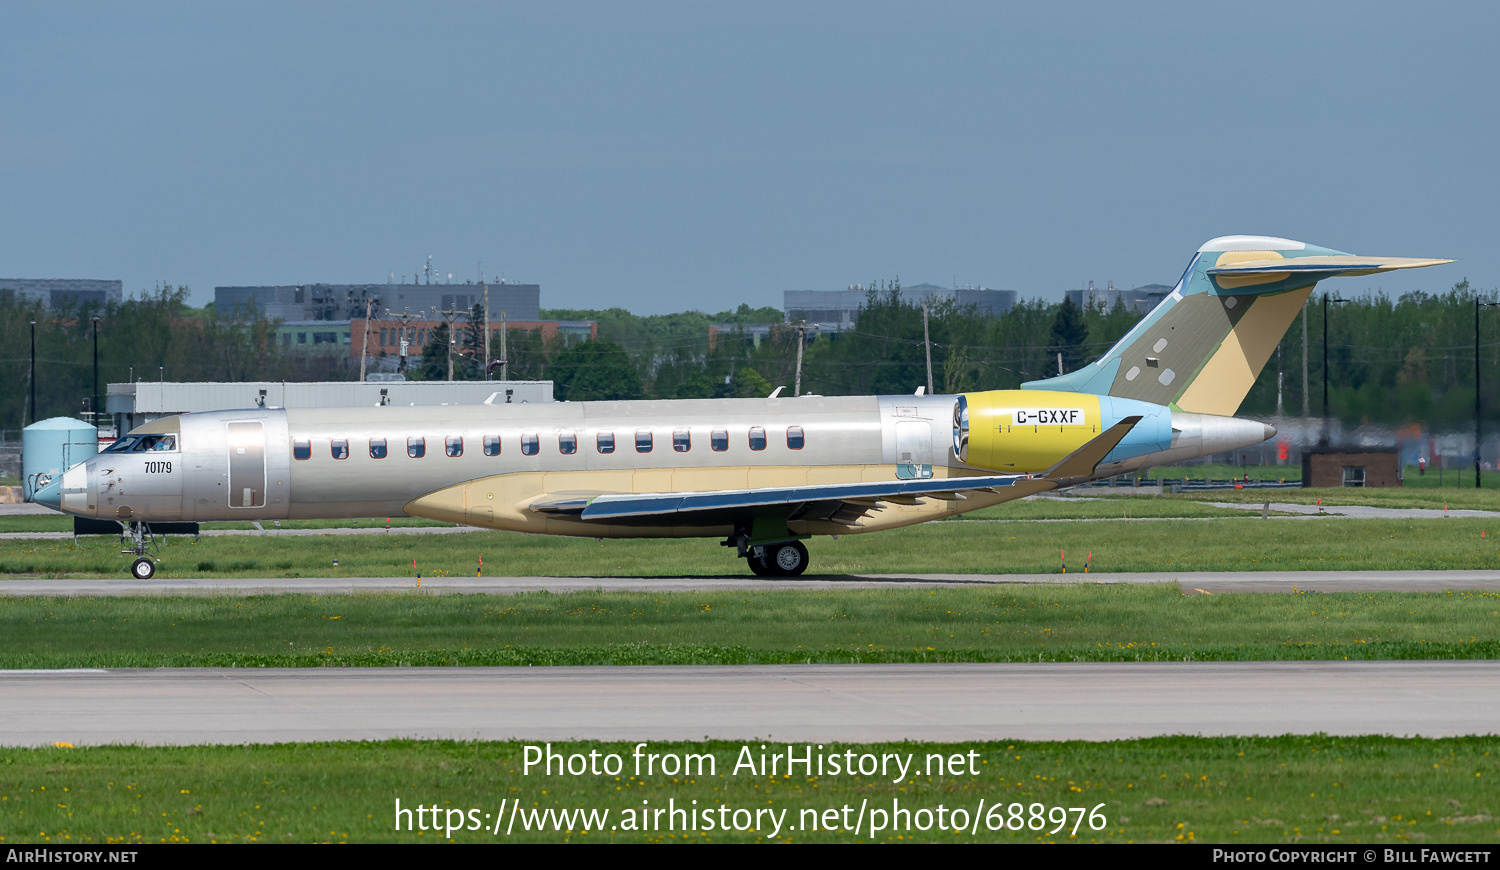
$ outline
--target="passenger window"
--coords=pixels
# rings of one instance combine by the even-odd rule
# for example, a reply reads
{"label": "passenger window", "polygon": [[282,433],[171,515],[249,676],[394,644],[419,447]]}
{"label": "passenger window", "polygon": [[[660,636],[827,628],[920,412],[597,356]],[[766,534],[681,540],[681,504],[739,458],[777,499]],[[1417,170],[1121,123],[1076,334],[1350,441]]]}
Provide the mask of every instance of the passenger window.
{"label": "passenger window", "polygon": [[463,440],[462,436],[450,435],[445,437],[445,452],[448,457],[455,458],[461,456],[463,452]]}
{"label": "passenger window", "polygon": [[597,446],[598,452],[605,454],[613,453],[615,449],[615,437],[613,432],[604,432],[602,431],[597,434]]}
{"label": "passenger window", "polygon": [[347,439],[332,439],[330,443],[332,459],[339,460],[347,459],[349,456],[349,447]]}
{"label": "passenger window", "polygon": [[425,438],[421,437],[409,437],[407,440],[407,448],[408,456],[412,458],[422,458],[425,454]]}
{"label": "passenger window", "polygon": [[756,426],[749,429],[749,445],[751,450],[756,451],[760,451],[765,449],[767,442],[767,438],[765,428]]}
{"label": "passenger window", "polygon": [[799,426],[793,426],[787,428],[787,445],[790,449],[799,450],[803,448],[805,440],[804,429]]}
{"label": "passenger window", "polygon": [[539,437],[535,434],[523,434],[521,437],[522,453],[527,456],[536,455],[539,449]]}
{"label": "passenger window", "polygon": [[301,460],[309,460],[311,455],[310,440],[306,439],[295,439],[293,445],[293,453],[294,459]]}
{"label": "passenger window", "polygon": [[499,435],[487,435],[483,437],[483,451],[485,456],[494,456],[499,455],[501,450],[500,439]]}
{"label": "passenger window", "polygon": [[690,449],[690,431],[686,429],[676,429],[673,434],[673,447],[675,452],[688,452]]}
{"label": "passenger window", "polygon": [[386,458],[388,452],[386,439],[382,438],[376,439],[372,438],[369,442],[369,453],[372,459],[381,459]]}
{"label": "passenger window", "polygon": [[646,430],[638,430],[635,436],[636,448],[639,453],[646,453],[651,452],[653,444],[653,437],[651,432]]}
{"label": "passenger window", "polygon": [[726,429],[714,429],[711,433],[711,449],[716,452],[724,452],[728,450],[729,444],[729,436]]}
{"label": "passenger window", "polygon": [[577,450],[577,438],[576,433],[570,431],[559,433],[559,450],[561,454],[568,455],[575,454]]}

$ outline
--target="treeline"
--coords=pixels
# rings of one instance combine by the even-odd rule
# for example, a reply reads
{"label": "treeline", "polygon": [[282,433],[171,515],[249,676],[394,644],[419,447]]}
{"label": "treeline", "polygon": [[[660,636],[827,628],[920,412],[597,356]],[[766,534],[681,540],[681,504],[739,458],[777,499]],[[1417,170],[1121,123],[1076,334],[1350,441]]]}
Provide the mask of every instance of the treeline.
{"label": "treeline", "polygon": [[[1475,391],[1475,303],[1492,301],[1494,293],[1478,294],[1465,279],[1442,293],[1375,294],[1328,304],[1328,412],[1346,424],[1422,422],[1443,429],[1472,423]],[[598,320],[600,348],[566,357],[564,347],[532,346],[518,371],[556,380],[559,398],[578,400],[620,396],[620,384],[641,384],[631,397],[685,398],[767,394],[778,385],[791,392],[795,377],[798,332],[792,325],[777,325],[766,336],[720,329],[710,345],[707,323],[757,324],[780,319],[775,309],[745,310],[747,318],[731,322],[728,313],[639,317],[620,310],[547,312],[545,316]],[[1068,372],[1104,355],[1141,317],[1119,306],[1108,310],[1032,300],[1024,301],[1000,318],[946,303],[933,305],[928,315],[934,387],[937,392],[1018,388],[1022,382],[1057,375],[1059,353]],[[921,309],[892,293],[871,293],[854,329],[836,334],[804,334],[802,391],[828,395],[909,393],[928,382]],[[1317,288],[1305,309],[1307,344],[1304,352],[1302,318],[1294,321],[1239,411],[1251,417],[1301,416],[1305,398],[1312,417],[1323,414],[1323,291],[1337,300],[1336,284]],[[1500,418],[1500,308],[1478,308],[1480,376],[1485,419]],[[1303,357],[1307,357],[1307,388],[1303,390]]]}
{"label": "treeline", "polygon": [[[119,303],[48,311],[26,300],[0,297],[0,428],[13,429],[39,418],[82,415],[93,392],[93,321],[99,317],[99,385],[130,380],[213,381],[356,379],[359,361],[341,346],[315,353],[274,342],[276,323],[251,315],[188,307],[186,287],[163,287]],[[740,306],[734,310],[638,316],[623,310],[543,310],[544,319],[597,321],[599,340],[578,343],[511,329],[506,347],[510,379],[553,379],[560,400],[764,396],[780,385],[793,392],[799,332],[775,309]],[[1465,280],[1442,294],[1371,295],[1327,307],[1330,412],[1348,425],[1418,421],[1442,428],[1465,425],[1474,419],[1475,301],[1483,301]],[[928,311],[933,383],[936,392],[1015,388],[1025,381],[1057,375],[1059,354],[1067,371],[1101,356],[1140,319],[1122,307],[1106,310],[1032,300],[997,318],[945,302]],[[854,329],[829,335],[808,329],[803,335],[802,391],[826,395],[907,394],[928,383],[922,309],[889,292],[870,294]],[[1293,324],[1239,411],[1246,416],[1269,417],[1277,413],[1279,372],[1281,409],[1290,417],[1302,414],[1303,323]],[[1500,417],[1500,309],[1479,308],[1479,349],[1485,418]],[[1322,412],[1323,308],[1319,291],[1306,308],[1308,408],[1315,417]],[[405,374],[415,380],[447,377],[447,330],[432,330],[421,362]],[[475,333],[460,322],[454,369],[456,379],[482,378],[482,355]],[[27,409],[31,322],[36,321],[36,418]],[[501,358],[498,335],[490,348],[491,359]]]}

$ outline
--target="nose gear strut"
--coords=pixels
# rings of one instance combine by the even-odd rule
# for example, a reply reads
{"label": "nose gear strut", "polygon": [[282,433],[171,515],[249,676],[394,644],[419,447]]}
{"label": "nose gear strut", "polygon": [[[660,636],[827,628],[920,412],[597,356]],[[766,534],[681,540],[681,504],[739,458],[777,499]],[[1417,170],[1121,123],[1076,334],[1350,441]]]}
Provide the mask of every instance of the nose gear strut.
{"label": "nose gear strut", "polygon": [[138,580],[148,580],[153,577],[156,569],[156,563],[148,554],[148,549],[155,549],[159,555],[159,547],[151,531],[149,524],[137,522],[121,523],[122,540],[127,532],[131,535],[132,544],[127,548],[121,550],[123,554],[134,555],[138,558],[131,565],[131,575]]}

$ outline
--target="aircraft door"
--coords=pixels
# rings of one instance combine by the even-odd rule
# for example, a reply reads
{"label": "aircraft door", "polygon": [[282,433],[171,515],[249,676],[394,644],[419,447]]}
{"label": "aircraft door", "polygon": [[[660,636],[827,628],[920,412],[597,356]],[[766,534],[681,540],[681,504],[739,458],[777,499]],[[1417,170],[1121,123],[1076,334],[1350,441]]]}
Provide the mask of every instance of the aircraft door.
{"label": "aircraft door", "polygon": [[228,506],[232,508],[261,508],[265,506],[266,492],[266,470],[264,425],[260,422],[241,421],[227,423],[229,484],[228,493]]}
{"label": "aircraft door", "polygon": [[930,424],[925,421],[904,421],[896,423],[897,467],[897,479],[926,479],[933,477],[932,464],[932,437]]}

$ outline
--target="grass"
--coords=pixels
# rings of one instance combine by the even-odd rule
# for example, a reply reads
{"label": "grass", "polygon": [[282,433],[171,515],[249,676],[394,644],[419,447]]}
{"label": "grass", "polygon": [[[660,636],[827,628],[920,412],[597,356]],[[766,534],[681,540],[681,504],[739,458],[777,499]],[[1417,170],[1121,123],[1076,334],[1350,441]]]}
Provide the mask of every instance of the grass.
{"label": "grass", "polygon": [[1271,481],[1281,480],[1301,481],[1301,464],[1262,466],[1210,465],[1166,466],[1157,467],[1130,475],[1155,480],[1165,480],[1168,485],[1186,478],[1193,480],[1211,479],[1218,480],[1249,477],[1260,480]]}
{"label": "grass", "polygon": [[1036,587],[643,593],[624,592],[528,593],[514,595],[380,594],[86,598],[25,597],[8,599],[0,613],[0,668],[468,665],[728,664],[981,661],[1155,661],[1500,658],[1500,593],[1482,592],[1184,596],[1175,585],[1077,585]]}
{"label": "grass", "polygon": [[[1284,570],[1430,570],[1500,568],[1500,522],[1478,518],[1261,520],[1255,514],[1197,521],[1163,520],[1045,523],[979,518],[949,520],[873,534],[811,540],[813,574],[908,573],[1061,573],[1061,553],[1066,552],[1070,571],[1079,572],[1090,552],[1093,572],[1155,572],[1168,579],[1180,572]],[[496,532],[477,532],[463,535],[265,536],[170,537],[160,550],[160,577],[411,577],[415,568],[427,576],[474,576],[482,556],[487,576],[692,576],[749,574],[743,563],[712,539],[635,539],[602,541]],[[114,537],[104,538],[0,541],[0,580],[21,576],[122,577],[128,562]]]}
{"label": "grass", "polygon": [[[178,842],[587,842],[754,842],[771,840],[829,842],[1129,842],[1434,844],[1494,841],[1500,834],[1500,772],[1493,738],[1414,739],[1320,736],[1219,739],[1178,737],[1098,743],[1068,742],[907,743],[821,746],[821,753],[912,754],[911,770],[924,768],[929,754],[965,754],[962,772],[890,781],[893,777],[766,775],[735,767],[744,745],[730,742],[652,743],[643,751],[663,755],[711,754],[715,765],[690,775],[636,774],[630,743],[554,742],[554,753],[618,755],[621,774],[567,776],[524,767],[524,743],[407,741],[236,746],[0,749],[0,842],[61,845]],[[785,812],[779,838],[766,814],[759,830],[619,830],[642,808],[695,807],[717,809]],[[986,820],[1005,824],[1013,803],[1026,821],[1032,804],[1086,810],[1068,814],[1065,831],[989,831]],[[608,810],[602,825],[527,832],[530,811]],[[897,805],[911,813],[912,826],[870,833],[869,814],[857,835],[851,828],[862,806],[889,812]],[[397,800],[403,808],[438,805],[444,830],[418,830],[415,816],[397,817]],[[947,814],[962,809],[979,832],[937,829],[928,818],[941,805]],[[1102,830],[1090,830],[1085,812],[1098,808]],[[512,800],[524,813],[506,834]],[[1084,818],[1076,838],[1069,837],[1075,816]],[[809,831],[815,818],[835,828]]]}

